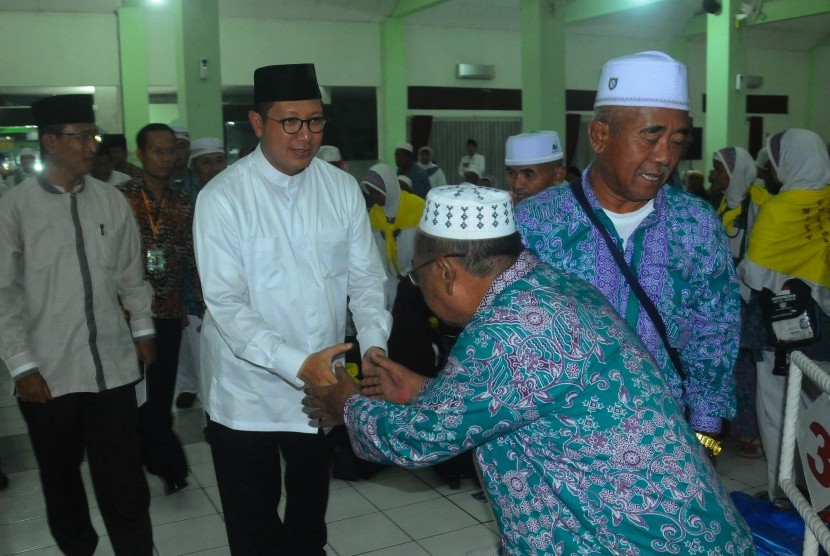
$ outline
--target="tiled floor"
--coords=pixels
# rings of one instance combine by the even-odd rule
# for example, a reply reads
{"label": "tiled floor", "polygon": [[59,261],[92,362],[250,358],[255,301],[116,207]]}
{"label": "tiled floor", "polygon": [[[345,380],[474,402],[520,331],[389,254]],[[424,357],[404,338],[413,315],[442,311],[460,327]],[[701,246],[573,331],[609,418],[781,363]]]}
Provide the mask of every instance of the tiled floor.
{"label": "tiled floor", "polygon": [[[327,516],[329,540],[327,551],[329,555],[424,556],[462,556],[473,550],[496,546],[497,541],[496,527],[488,505],[470,496],[477,486],[472,480],[463,481],[460,490],[450,490],[431,469],[411,471],[400,468],[386,468],[369,481],[349,482],[333,479]],[[209,447],[202,438],[203,415],[199,407],[176,412],[176,427],[184,443],[191,471],[190,487],[172,496],[164,496],[160,479],[148,475],[152,498],[150,509],[156,553],[161,556],[191,554],[218,556],[229,554],[222,513]],[[4,394],[11,389],[4,371],[0,378],[0,457],[12,483],[8,490],[0,492],[0,555],[52,556],[60,554],[47,528],[43,501],[36,466],[22,418],[13,398]],[[718,470],[729,489],[754,493],[765,488],[765,463],[763,459],[751,460],[736,457],[737,446],[729,445],[719,459]],[[105,532],[92,490],[88,489],[94,525],[99,532]],[[112,551],[107,538],[103,536],[96,554],[109,555]]]}

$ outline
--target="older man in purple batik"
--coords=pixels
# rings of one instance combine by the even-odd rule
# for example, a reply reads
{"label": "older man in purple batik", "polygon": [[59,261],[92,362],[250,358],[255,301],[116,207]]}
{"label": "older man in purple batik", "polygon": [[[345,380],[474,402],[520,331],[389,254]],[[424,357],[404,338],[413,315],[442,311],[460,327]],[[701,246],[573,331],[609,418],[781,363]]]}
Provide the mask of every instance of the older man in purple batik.
{"label": "older man in purple batik", "polygon": [[[517,225],[527,247],[543,260],[596,286],[641,338],[657,362],[703,444],[716,454],[723,419],[731,419],[736,414],[732,372],[739,345],[739,305],[738,288],[724,230],[708,204],[665,184],[682,155],[691,129],[685,67],[661,52],[644,52],[610,60],[603,68],[589,136],[596,160],[585,170],[581,180],[566,187],[550,189],[517,206]],[[665,341],[613,257],[599,227],[605,228],[665,325]],[[597,222],[593,224],[575,195],[580,188]],[[674,364],[665,343],[676,351],[680,365]]]}

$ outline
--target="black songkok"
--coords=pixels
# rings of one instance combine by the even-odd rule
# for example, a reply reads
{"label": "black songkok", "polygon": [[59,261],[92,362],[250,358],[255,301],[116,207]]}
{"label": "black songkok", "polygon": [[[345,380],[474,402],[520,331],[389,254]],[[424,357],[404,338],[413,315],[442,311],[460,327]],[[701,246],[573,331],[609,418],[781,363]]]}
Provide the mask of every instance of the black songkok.
{"label": "black songkok", "polygon": [[33,116],[38,127],[78,123],[95,123],[95,117],[93,107],[93,96],[88,94],[71,94],[47,97],[36,101],[32,106]]}
{"label": "black songkok", "polygon": [[125,150],[127,149],[127,143],[125,135],[121,134],[107,134],[103,136],[103,144],[110,148],[121,148]]}
{"label": "black songkok", "polygon": [[314,64],[308,63],[302,64],[290,64],[266,66],[257,69],[254,74],[254,105],[277,101],[292,101],[318,99],[322,99],[317,80]]}

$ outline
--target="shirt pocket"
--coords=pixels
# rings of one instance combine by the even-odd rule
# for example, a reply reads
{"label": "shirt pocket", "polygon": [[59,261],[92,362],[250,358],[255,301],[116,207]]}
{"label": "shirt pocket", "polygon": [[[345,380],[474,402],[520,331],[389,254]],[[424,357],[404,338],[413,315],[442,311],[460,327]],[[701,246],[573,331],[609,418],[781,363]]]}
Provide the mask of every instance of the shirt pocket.
{"label": "shirt pocket", "polygon": [[254,238],[243,243],[242,250],[242,257],[246,275],[248,288],[253,291],[268,291],[280,288],[287,282],[287,261],[282,260],[282,250],[280,244],[280,238],[274,237]]}
{"label": "shirt pocket", "polygon": [[105,224],[96,224],[98,225],[85,227],[83,231],[84,243],[87,259],[91,261],[95,261],[101,268],[108,270],[114,270],[117,265],[117,260],[118,256],[115,238],[115,230],[107,227]]}
{"label": "shirt pocket", "polygon": [[318,231],[316,237],[316,248],[324,279],[336,279],[347,275],[349,266],[349,228],[332,228]]}

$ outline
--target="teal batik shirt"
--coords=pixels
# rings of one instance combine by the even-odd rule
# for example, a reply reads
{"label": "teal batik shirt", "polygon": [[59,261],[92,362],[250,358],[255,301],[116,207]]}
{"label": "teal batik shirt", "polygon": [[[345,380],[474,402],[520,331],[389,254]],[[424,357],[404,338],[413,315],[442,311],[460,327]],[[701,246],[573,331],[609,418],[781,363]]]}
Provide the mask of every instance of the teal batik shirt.
{"label": "teal batik shirt", "polygon": [[[570,184],[548,189],[516,206],[517,227],[527,247],[543,261],[595,285],[637,333],[658,363],[693,427],[699,431],[720,432],[723,419],[733,419],[736,406],[732,373],[739,347],[740,325],[740,300],[737,281],[724,228],[707,202],[669,186],[662,186],[654,200],[654,211],[646,217],[628,240],[624,253],[625,259],[664,321],[670,344],[678,349],[687,379],[682,383],[654,326],[620,271],[605,243],[575,199]],[[620,246],[621,242],[595,196],[588,181],[590,167],[583,172],[582,186],[591,207]]]}
{"label": "teal batik shirt", "polygon": [[594,287],[545,265],[527,251],[491,287],[453,349],[447,366],[407,406],[354,395],[346,403],[345,418],[354,450],[361,458],[413,467],[429,466],[474,448],[481,478],[501,531],[504,550],[514,555],[587,554],[754,554],[750,532],[733,505],[663,377],[643,345]]}

